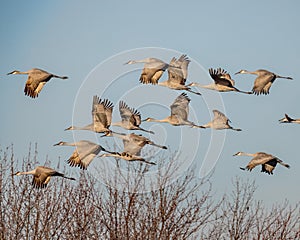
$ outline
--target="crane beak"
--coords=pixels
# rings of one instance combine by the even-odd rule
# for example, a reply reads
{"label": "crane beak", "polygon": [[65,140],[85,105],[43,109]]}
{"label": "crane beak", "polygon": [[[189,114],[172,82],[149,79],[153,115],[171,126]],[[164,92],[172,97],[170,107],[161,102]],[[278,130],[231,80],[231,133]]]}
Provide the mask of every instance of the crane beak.
{"label": "crane beak", "polygon": [[238,152],[234,154],[232,155],[235,156],[236,156],[240,153]]}
{"label": "crane beak", "polygon": [[13,71],[8,73],[6,74],[8,75],[12,74],[16,71]]}
{"label": "crane beak", "polygon": [[234,73],[234,75],[240,74],[240,70],[239,72]]}

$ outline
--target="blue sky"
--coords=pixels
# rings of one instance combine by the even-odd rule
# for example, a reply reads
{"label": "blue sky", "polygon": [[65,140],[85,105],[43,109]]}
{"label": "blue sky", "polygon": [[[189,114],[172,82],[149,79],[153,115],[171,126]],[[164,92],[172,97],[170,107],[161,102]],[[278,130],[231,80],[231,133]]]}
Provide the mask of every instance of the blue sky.
{"label": "blue sky", "polygon": [[[120,64],[121,71],[128,73],[120,75],[118,84],[106,92],[101,86],[108,80],[99,76],[99,84],[94,89],[89,83],[93,70],[98,69],[110,59],[124,61],[136,49],[148,47],[168,49],[168,53],[161,55],[155,50],[137,51],[137,57],[161,57],[168,62],[173,52],[177,58],[182,52],[191,58],[189,81],[195,81],[205,84],[211,82],[205,70],[211,67],[221,67],[230,72],[235,80],[238,88],[250,91],[255,77],[250,75],[232,75],[241,69],[253,70],[264,68],[284,76],[292,76],[294,81],[276,80],[272,87],[268,96],[246,96],[234,93],[221,94],[226,113],[234,126],[242,128],[242,132],[226,132],[224,147],[217,163],[213,179],[216,193],[230,192],[231,183],[235,176],[256,181],[259,187],[256,193],[256,198],[270,204],[288,199],[293,203],[299,201],[299,193],[293,189],[298,189],[299,177],[296,170],[300,168],[298,157],[298,137],[300,129],[297,125],[281,125],[277,122],[286,112],[296,118],[300,116],[297,99],[300,86],[298,68],[300,47],[298,1],[167,1],[45,1],[41,2],[31,1],[21,2],[2,1],[0,10],[1,48],[0,80],[1,84],[0,106],[2,113],[0,143],[2,147],[14,143],[16,155],[21,158],[27,153],[30,142],[38,142],[39,159],[42,165],[46,156],[56,162],[59,156],[65,160],[71,153],[72,149],[53,148],[53,144],[61,140],[73,141],[73,134],[62,131],[71,124],[84,125],[90,122],[90,115],[92,95],[104,92],[104,97],[109,97],[116,106],[121,97],[127,99],[132,107],[139,107],[143,115],[156,114],[158,118],[168,114],[167,107],[158,114],[156,110],[144,107],[123,94],[138,86],[135,92],[142,91],[152,97],[166,95],[164,106],[168,105],[180,92],[138,85],[139,71],[129,72],[142,66],[125,66]],[[46,85],[38,98],[34,99],[24,96],[23,92],[26,76],[5,75],[14,69],[25,71],[34,67],[41,68],[59,75],[67,75],[70,79],[63,81],[54,79]],[[237,151],[254,152],[263,151],[274,154],[291,165],[290,170],[277,166],[273,177],[260,173],[260,168],[255,169],[250,173],[239,170],[239,166],[245,166],[251,158],[244,157],[235,158],[231,156]],[[198,89],[203,93],[203,97],[189,94],[196,121],[202,124],[210,120],[211,109],[207,108],[206,100],[220,96],[208,90]],[[208,146],[212,132],[208,130],[200,133],[201,143],[198,150],[199,162],[205,155],[205,150]],[[174,134],[189,130],[156,125],[152,127]],[[118,72],[113,64],[107,71],[113,73]],[[168,141],[171,149],[176,147],[175,143]],[[117,85],[122,81],[129,81],[124,85]],[[149,129],[152,125],[147,123],[143,126]],[[89,98],[77,98],[86,94]],[[158,141],[168,139],[156,137]],[[90,133],[82,133],[85,138]],[[202,70],[197,71],[199,64]],[[118,121],[118,111],[115,115]]]}

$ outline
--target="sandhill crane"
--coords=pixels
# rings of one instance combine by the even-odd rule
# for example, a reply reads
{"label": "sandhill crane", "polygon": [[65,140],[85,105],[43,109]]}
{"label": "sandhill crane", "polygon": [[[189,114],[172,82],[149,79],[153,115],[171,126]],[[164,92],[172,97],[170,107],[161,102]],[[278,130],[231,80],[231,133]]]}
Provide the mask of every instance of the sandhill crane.
{"label": "sandhill crane", "polygon": [[[188,65],[190,61],[186,55],[182,55],[178,60],[174,57],[171,59],[170,64],[168,64],[158,59],[148,58],[146,63],[141,76],[140,82],[144,84],[151,84],[164,86],[172,89],[179,90],[185,90],[193,93],[198,95],[202,95],[198,92],[192,91],[190,87],[193,84],[185,85],[187,77],[188,71]],[[162,74],[168,68],[168,80],[162,82],[158,82]],[[139,62],[145,62],[145,59],[138,61],[129,61],[128,64]]]}
{"label": "sandhill crane", "polygon": [[[229,129],[237,131],[243,131],[240,129],[234,128],[228,124],[231,122],[223,113],[217,110],[213,110],[214,117],[213,120],[206,124],[198,127],[203,128],[210,128],[218,130],[227,129]],[[196,127],[198,126],[193,126]]]}
{"label": "sandhill crane", "polygon": [[106,150],[101,146],[92,142],[85,140],[81,140],[81,141],[70,143],[61,141],[53,145],[56,146],[75,146],[76,148],[72,155],[67,161],[70,166],[74,167],[78,167],[81,169],[86,170],[88,166],[92,161],[95,157],[95,156],[99,154],[100,151],[104,151],[110,153],[114,153],[107,150]]}
{"label": "sandhill crane", "polygon": [[235,85],[235,82],[231,77],[229,73],[223,69],[219,68],[218,69],[214,69],[210,68],[209,71],[209,73],[214,82],[213,84],[206,85],[202,85],[198,83],[193,83],[189,85],[196,86],[198,86],[204,88],[214,90],[221,92],[226,92],[233,91],[241,93],[250,94],[252,94],[252,92],[248,92],[242,91],[233,86]]}
{"label": "sandhill crane", "polygon": [[280,76],[267,70],[259,69],[260,70],[253,71],[241,70],[234,74],[253,74],[257,75],[257,77],[254,82],[254,85],[252,91],[255,95],[265,94],[265,95],[269,94],[269,90],[271,87],[271,86],[276,79],[277,78],[282,78],[291,80],[294,78]]}
{"label": "sandhill crane", "polygon": [[134,133],[129,134],[110,132],[109,132],[102,136],[102,137],[106,136],[110,136],[117,137],[123,140],[124,150],[124,151],[133,155],[138,155],[139,157],[141,153],[141,149],[146,145],[151,145],[159,148],[166,149],[168,148],[165,146],[159,145],[155,143],[149,139],[141,135],[138,135]]}
{"label": "sandhill crane", "polygon": [[141,124],[141,116],[140,112],[133,108],[128,107],[128,106],[125,102],[121,101],[120,100],[119,106],[119,110],[121,117],[122,120],[119,122],[112,123],[112,126],[118,126],[128,130],[139,130],[153,134],[155,133],[152,131],[146,130],[138,126]]}
{"label": "sandhill crane", "polygon": [[278,163],[288,168],[290,168],[290,166],[278,158],[270,154],[269,154],[262,152],[252,153],[238,152],[232,156],[249,156],[253,157],[246,167],[244,168],[241,167],[240,169],[244,170],[248,169],[246,170],[252,171],[252,169],[259,165],[263,165],[262,166],[261,172],[264,172],[270,174],[268,175],[273,174],[273,171],[277,164]]}
{"label": "sandhill crane", "polygon": [[94,96],[93,99],[92,111],[93,123],[90,124],[86,126],[82,127],[71,126],[71,127],[64,129],[67,130],[86,130],[93,131],[99,133],[104,132],[108,132],[112,131],[109,128],[111,124],[113,105],[108,99],[105,99],[101,100],[98,96]]}
{"label": "sandhill crane", "polygon": [[185,55],[180,55],[182,56],[178,59],[177,60],[174,56],[171,60],[168,69],[168,80],[161,82],[152,82],[152,84],[156,84],[177,90],[184,90],[199,95],[201,95],[201,93],[191,90],[190,86],[194,85],[194,83],[188,84],[190,85],[186,85],[185,86],[188,72],[188,66],[190,62],[189,58]]}
{"label": "sandhill crane", "polygon": [[177,97],[170,107],[171,109],[171,116],[169,116],[163,119],[159,120],[152,118],[148,118],[143,120],[143,121],[154,122],[166,122],[171,124],[175,126],[185,125],[196,126],[195,124],[187,119],[188,118],[189,110],[189,104],[190,100],[187,95],[186,93],[183,93]]}
{"label": "sandhill crane", "polygon": [[7,75],[14,74],[27,74],[28,78],[25,85],[24,91],[25,95],[32,97],[32,98],[36,98],[41,91],[44,86],[51,78],[55,78],[66,79],[69,77],[65,76],[58,76],[56,75],[37,68],[34,68],[22,73],[21,71],[15,70],[7,74]]}
{"label": "sandhill crane", "polygon": [[133,155],[126,152],[120,152],[122,153],[114,152],[116,153],[113,153],[103,154],[98,157],[111,157],[120,158],[127,161],[138,161],[153,165],[156,165],[156,163],[152,162],[150,162],[139,156]]}
{"label": "sandhill crane", "polygon": [[163,73],[167,68],[169,65],[161,60],[156,58],[145,58],[147,59],[137,60],[131,60],[124,64],[131,64],[140,63],[144,63],[144,67],[142,73],[140,77],[140,82],[146,84],[156,82],[159,80]]}
{"label": "sandhill crane", "polygon": [[142,148],[147,144],[155,146],[163,149],[167,149],[167,147],[156,144],[147,138],[140,135],[137,135],[133,133],[129,134],[124,134],[120,133],[110,132],[102,136],[102,137],[107,136],[112,136],[117,137],[122,139],[124,147],[123,152],[116,152],[108,154],[103,154],[99,156],[102,157],[111,157],[120,158],[127,161],[140,161],[149,164],[156,165],[156,163],[147,161],[142,157],[140,156]]}
{"label": "sandhill crane", "polygon": [[18,176],[23,175],[33,175],[33,178],[32,185],[37,188],[45,188],[52,177],[56,176],[65,178],[71,180],[75,180],[75,178],[65,176],[63,173],[60,173],[53,169],[48,167],[42,166],[38,166],[33,170],[26,172],[17,172],[12,175],[16,175]]}
{"label": "sandhill crane", "polygon": [[280,123],[296,123],[300,124],[300,119],[294,119],[290,117],[286,114],[285,113],[285,117],[279,120]]}

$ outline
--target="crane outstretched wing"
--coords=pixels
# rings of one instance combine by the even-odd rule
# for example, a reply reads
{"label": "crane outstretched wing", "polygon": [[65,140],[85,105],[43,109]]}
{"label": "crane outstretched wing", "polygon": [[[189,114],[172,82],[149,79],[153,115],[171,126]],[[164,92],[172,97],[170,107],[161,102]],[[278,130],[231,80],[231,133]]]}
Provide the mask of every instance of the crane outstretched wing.
{"label": "crane outstretched wing", "polygon": [[133,108],[130,108],[125,102],[121,101],[120,101],[119,105],[119,109],[121,117],[123,122],[131,122],[131,124],[135,126],[139,126],[141,123],[141,116],[140,112]]}
{"label": "crane outstretched wing", "polygon": [[53,75],[45,71],[40,69],[35,68],[29,71],[31,72],[28,74],[28,78],[25,85],[24,91],[25,95],[29,96],[33,98],[38,97],[38,95],[42,89],[45,84],[50,80]]}
{"label": "crane outstretched wing", "polygon": [[183,93],[177,97],[170,107],[171,109],[171,115],[174,116],[174,115],[177,117],[183,119],[181,120],[185,120],[188,118],[189,110],[189,104],[190,100],[187,95],[186,93]]}
{"label": "crane outstretched wing", "polygon": [[108,128],[111,124],[113,107],[113,103],[107,99],[101,99],[97,96],[94,96],[93,99],[92,111],[93,121],[94,126],[96,127],[98,126],[102,128]]}
{"label": "crane outstretched wing", "polygon": [[209,71],[209,73],[211,77],[215,82],[215,84],[217,84],[230,87],[234,87],[235,83],[233,79],[231,79],[231,77],[229,73],[223,69],[222,68],[214,69],[210,68]]}

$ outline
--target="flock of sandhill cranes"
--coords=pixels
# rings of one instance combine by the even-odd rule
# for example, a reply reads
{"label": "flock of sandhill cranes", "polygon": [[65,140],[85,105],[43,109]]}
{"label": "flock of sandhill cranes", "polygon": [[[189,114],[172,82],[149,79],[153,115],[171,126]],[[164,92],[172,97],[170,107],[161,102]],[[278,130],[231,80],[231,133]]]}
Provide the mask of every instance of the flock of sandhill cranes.
{"label": "flock of sandhill cranes", "polygon": [[[190,99],[186,93],[181,93],[170,106],[171,113],[170,116],[160,120],[149,117],[143,120],[141,118],[141,113],[135,109],[130,107],[123,101],[119,101],[119,109],[121,121],[112,123],[113,103],[107,99],[102,99],[97,96],[93,96],[92,111],[92,123],[82,127],[71,126],[64,130],[86,130],[105,134],[100,137],[112,136],[122,139],[124,147],[123,152],[115,152],[107,150],[101,146],[92,142],[86,140],[70,143],[61,141],[53,146],[74,146],[75,150],[67,162],[71,166],[86,169],[91,162],[101,151],[106,152],[98,157],[113,157],[123,159],[129,161],[138,161],[154,165],[154,162],[150,162],[141,156],[141,151],[144,146],[148,144],[163,149],[167,149],[167,147],[155,143],[144,136],[133,133],[128,134],[115,132],[110,129],[110,126],[117,126],[129,130],[138,130],[153,134],[155,133],[140,127],[141,123],[145,121],[150,122],[165,122],[175,126],[187,125],[193,128],[210,128],[218,130],[229,129],[239,131],[242,129],[234,128],[229,124],[230,120],[221,112],[217,110],[213,110],[214,118],[209,123],[202,125],[198,125],[188,120]],[[144,67],[140,77],[141,84],[151,84],[164,86],[176,90],[183,90],[198,95],[202,93],[192,90],[191,86],[197,86],[221,92],[227,92],[232,91],[247,94],[269,94],[270,87],[277,78],[292,79],[291,77],[284,77],[262,69],[254,71],[241,70],[235,74],[257,74],[252,91],[241,91],[235,87],[235,82],[227,71],[221,68],[215,69],[209,68],[209,73],[214,82],[213,84],[203,85],[194,82],[186,84],[188,73],[188,66],[190,61],[187,55],[181,55],[177,60],[174,56],[169,64],[157,58],[147,58],[142,60],[130,61],[125,64],[144,63]],[[26,72],[14,71],[7,74],[27,74],[28,78],[24,89],[25,95],[36,98],[46,83],[52,78],[68,79],[66,76],[59,76],[52,74],[40,69],[35,68]],[[244,155],[253,157],[246,167],[241,169],[251,171],[255,166],[262,165],[261,171],[272,175],[274,169],[278,163],[288,168],[290,167],[277,157],[263,152],[258,152],[253,154],[241,152],[237,152],[234,156],[240,156]],[[66,177],[65,175],[45,166],[39,166],[33,170],[26,172],[18,172],[13,175],[20,175],[29,174],[33,175],[33,186],[41,188],[46,186],[52,176],[57,176],[73,180],[74,178]],[[300,119],[294,119],[285,114],[285,117],[279,120],[282,123],[300,123]],[[164,81],[158,82],[166,70],[168,71],[168,79]]]}

